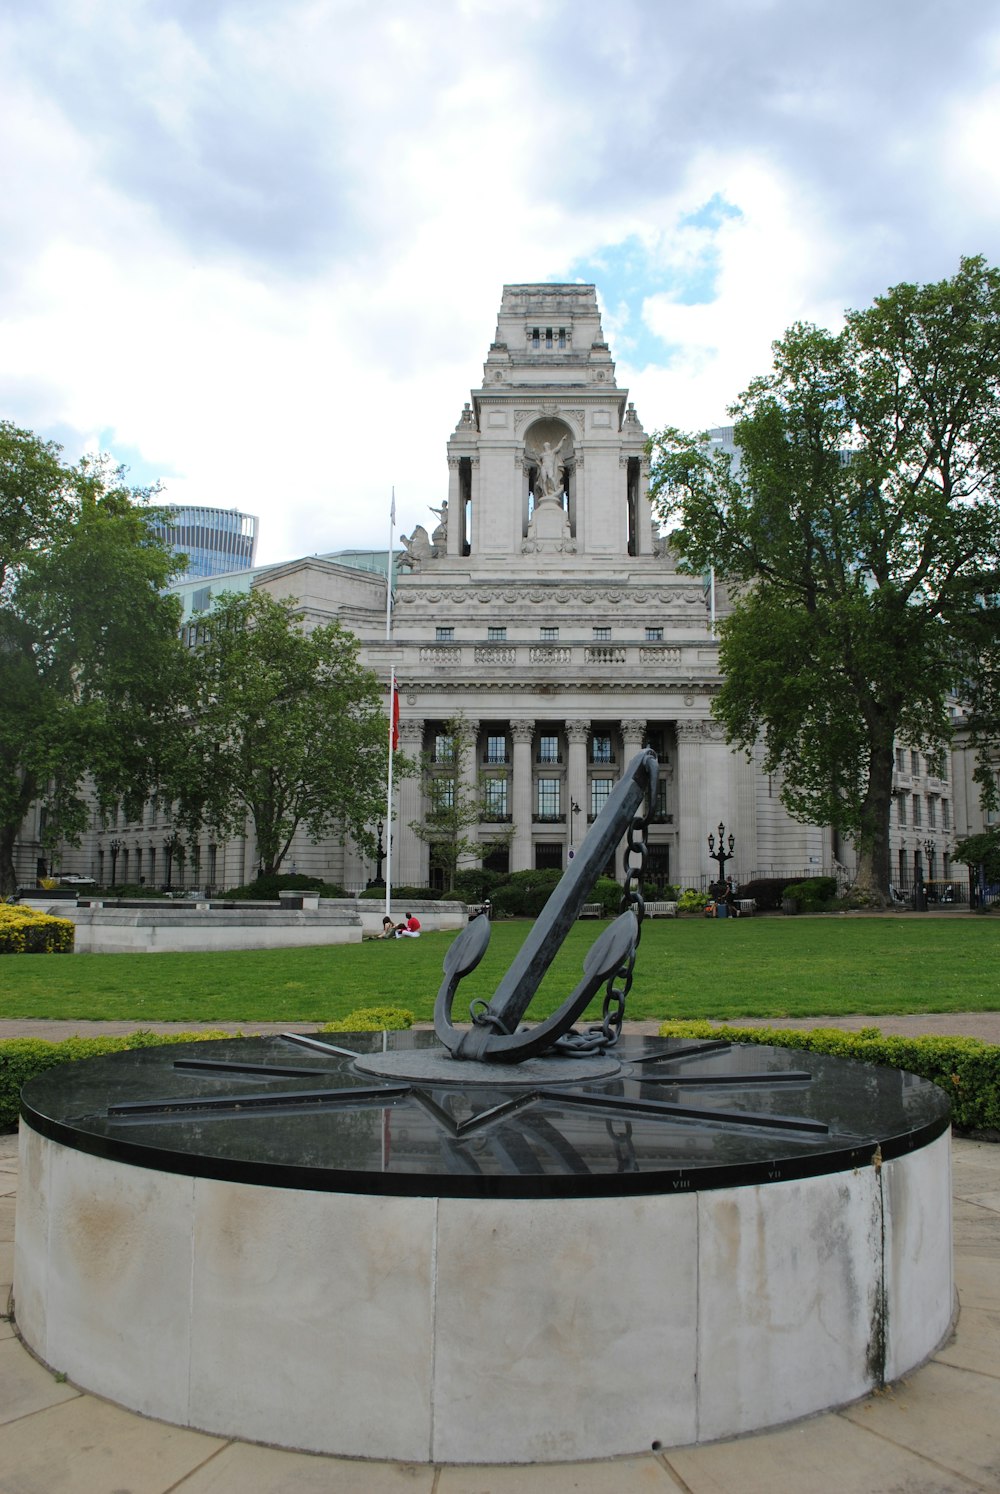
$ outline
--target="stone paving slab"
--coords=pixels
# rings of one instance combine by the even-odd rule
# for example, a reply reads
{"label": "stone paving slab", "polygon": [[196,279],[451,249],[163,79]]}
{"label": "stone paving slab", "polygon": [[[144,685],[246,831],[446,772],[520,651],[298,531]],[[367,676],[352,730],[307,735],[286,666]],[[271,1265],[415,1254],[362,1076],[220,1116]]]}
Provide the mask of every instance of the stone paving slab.
{"label": "stone paving slab", "polygon": [[373,1463],[296,1453],[260,1446],[232,1443],[175,1486],[178,1494],[433,1494],[435,1476],[434,1466]]}
{"label": "stone paving slab", "polygon": [[59,1383],[53,1374],[26,1352],[19,1341],[13,1336],[0,1342],[0,1383],[4,1389],[0,1400],[0,1423],[4,1428],[0,1443],[0,1489],[3,1489],[3,1451],[8,1441],[7,1425],[25,1417],[67,1401],[81,1399],[81,1392],[65,1382]]}
{"label": "stone paving slab", "polygon": [[1000,1230],[998,1226],[998,1216],[996,1211],[958,1197],[953,1203],[953,1236],[955,1248],[961,1246],[963,1253],[1000,1262]]}
{"label": "stone paving slab", "polygon": [[[908,1449],[949,1474],[963,1476],[976,1488],[995,1494],[1000,1487],[1000,1376],[988,1376],[943,1364],[936,1358],[906,1380],[898,1382],[891,1391],[844,1410],[843,1417],[901,1449]],[[959,1338],[965,1335],[962,1323]]]}
{"label": "stone paving slab", "polygon": [[959,1293],[963,1313],[968,1309],[983,1309],[1000,1313],[1000,1273],[996,1261],[963,1253],[956,1256],[954,1272],[956,1287]]}
{"label": "stone paving slab", "polygon": [[[955,1335],[935,1356],[935,1362],[972,1370],[985,1375],[997,1375],[1000,1371],[998,1364],[997,1346],[1000,1342],[1000,1310],[983,1310],[963,1303],[961,1319],[961,1335]],[[998,1386],[998,1411],[1000,1411],[1000,1386]]]}
{"label": "stone paving slab", "polygon": [[[64,1386],[74,1399],[7,1423],[0,1437],[0,1491],[14,1491],[18,1494],[168,1494],[182,1478],[207,1462],[226,1445],[224,1441],[143,1418]],[[238,1494],[239,1485],[231,1485],[232,1494]]]}
{"label": "stone paving slab", "polygon": [[685,1487],[677,1481],[659,1459],[651,1455],[647,1457],[617,1459],[606,1462],[539,1465],[463,1467],[442,1467],[434,1494],[678,1494]]}
{"label": "stone paving slab", "polygon": [[968,1481],[953,1470],[925,1460],[918,1455],[836,1415],[828,1415],[776,1432],[705,1447],[669,1451],[664,1457],[681,1479],[685,1494],[937,1494],[967,1494],[983,1486]]}

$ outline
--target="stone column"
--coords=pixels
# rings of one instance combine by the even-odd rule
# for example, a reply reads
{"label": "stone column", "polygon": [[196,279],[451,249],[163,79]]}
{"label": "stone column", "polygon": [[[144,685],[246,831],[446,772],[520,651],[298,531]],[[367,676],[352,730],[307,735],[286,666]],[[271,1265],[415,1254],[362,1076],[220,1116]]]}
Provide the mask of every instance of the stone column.
{"label": "stone column", "polygon": [[623,770],[629,763],[641,750],[647,724],[644,719],[626,719],[621,722],[621,727],[623,742]]}
{"label": "stone column", "polygon": [[[467,801],[478,804],[481,800],[479,755],[478,750],[478,741],[480,722],[475,719],[463,718],[462,725],[463,744],[460,749],[464,754],[461,771],[461,781],[456,787],[457,792],[465,797]],[[459,857],[459,868],[463,869],[478,863],[478,856]],[[478,830],[476,826],[470,825],[460,833],[470,839],[477,839]]]}
{"label": "stone column", "polygon": [[571,806],[574,801],[580,806],[581,813],[576,819],[576,833],[573,844],[581,843],[586,833],[590,804],[587,789],[587,774],[586,749],[591,725],[590,721],[570,721],[565,724],[568,741],[568,764],[567,785],[570,802],[565,806],[568,820],[572,813]]}
{"label": "stone column", "polygon": [[676,821],[678,833],[676,869],[672,872],[682,889],[687,886],[700,887],[702,875],[708,871],[707,846],[704,841],[708,824],[705,812],[702,751],[702,720],[681,720],[676,723],[677,741],[677,807]]}
{"label": "stone column", "polygon": [[[392,827],[392,884],[397,885],[424,885],[426,881],[427,852],[424,844],[409,828],[410,822],[421,820],[423,815],[423,789],[420,771],[414,775],[403,779],[398,788],[395,816]],[[424,722],[420,720],[400,721],[400,747],[408,757],[419,759],[423,746]]]}
{"label": "stone column", "polygon": [[533,805],[532,798],[533,781],[531,751],[535,724],[533,720],[518,720],[509,722],[513,741],[512,810],[515,837],[512,842],[510,865],[512,871],[526,870],[531,868],[532,822]]}
{"label": "stone column", "polygon": [[461,554],[464,516],[461,512],[459,472],[459,457],[449,455],[448,460],[449,473],[448,506],[447,555],[456,556]]}

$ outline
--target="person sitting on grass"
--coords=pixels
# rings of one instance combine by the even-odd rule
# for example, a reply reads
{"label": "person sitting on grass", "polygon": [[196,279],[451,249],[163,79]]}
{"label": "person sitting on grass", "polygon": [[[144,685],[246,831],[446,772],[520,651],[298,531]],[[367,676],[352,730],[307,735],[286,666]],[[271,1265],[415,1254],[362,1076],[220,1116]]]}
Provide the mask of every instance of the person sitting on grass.
{"label": "person sitting on grass", "polygon": [[391,917],[384,915],[382,922],[382,931],[380,935],[375,936],[381,939],[386,939],[394,937],[396,930]]}
{"label": "person sitting on grass", "polygon": [[419,937],[421,928],[419,920],[408,911],[404,916],[404,920],[397,926],[395,931],[396,937]]}

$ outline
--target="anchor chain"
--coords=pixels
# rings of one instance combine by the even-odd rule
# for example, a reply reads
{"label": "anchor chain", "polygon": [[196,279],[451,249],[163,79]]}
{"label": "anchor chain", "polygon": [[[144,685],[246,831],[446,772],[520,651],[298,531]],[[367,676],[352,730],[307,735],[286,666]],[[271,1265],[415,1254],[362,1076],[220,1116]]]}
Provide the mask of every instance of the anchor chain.
{"label": "anchor chain", "polygon": [[563,1035],[554,1046],[560,1049],[567,1049],[576,1054],[600,1052],[614,1046],[621,1036],[627,999],[632,987],[636,955],[640,941],[645,910],[642,883],[648,855],[648,827],[657,793],[658,772],[654,765],[645,802],[645,813],[633,815],[629,828],[623,863],[624,883],[618,915],[633,910],[637,921],[637,932],[635,942],[626,961],[608,980],[603,1000],[601,1024],[589,1027],[586,1033],[571,1032]]}

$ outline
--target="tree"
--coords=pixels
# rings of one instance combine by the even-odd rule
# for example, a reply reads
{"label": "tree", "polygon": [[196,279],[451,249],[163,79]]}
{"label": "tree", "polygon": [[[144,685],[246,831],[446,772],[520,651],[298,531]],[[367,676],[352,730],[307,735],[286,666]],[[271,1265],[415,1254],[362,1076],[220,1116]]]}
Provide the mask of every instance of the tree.
{"label": "tree", "polygon": [[460,862],[474,858],[479,862],[494,851],[510,844],[514,830],[496,832],[483,841],[477,830],[494,806],[487,806],[477,776],[474,787],[470,786],[469,761],[476,749],[468,724],[462,716],[445,721],[436,753],[424,755],[422,762],[424,789],[429,806],[424,820],[410,822],[410,829],[429,846],[430,865],[443,873],[446,892],[453,892]]}
{"label": "tree", "polygon": [[174,766],[171,792],[178,801],[180,821],[194,834],[203,823],[230,835],[242,833],[248,815],[253,819],[260,862],[266,875],[278,871],[300,824],[315,843],[332,833],[343,842],[349,835],[371,854],[375,845],[369,827],[384,810],[388,739],[382,692],[375,674],[359,665],[357,640],[335,622],[307,631],[294,599],[277,600],[264,591],[222,595],[212,612],[195,620],[191,717]]}
{"label": "tree", "polygon": [[783,774],[782,801],[798,819],[830,824],[856,842],[858,901],[885,901],[889,884],[889,824],[895,737],[940,754],[949,739],[948,691],[968,693],[995,668],[1000,564],[1000,273],[977,258],[963,260],[955,278],[926,286],[900,284],[863,311],[849,312],[840,335],[797,323],[774,346],[774,371],[754,381],[732,408],[740,463],[707,452],[706,442],[668,429],[651,438],[653,495],[661,515],[680,524],[673,537],[686,570],[715,572],[731,585],[733,609],[720,625],[720,662],[725,681],[712,708],[731,741],[747,749],[763,734],[766,769]]}
{"label": "tree", "polygon": [[954,859],[978,870],[982,881],[992,884],[1000,883],[1000,830],[993,828],[976,835],[968,837],[958,842],[954,850]]}
{"label": "tree", "polygon": [[141,803],[155,779],[183,685],[185,659],[178,635],[179,602],[161,590],[179,565],[150,530],[149,490],[127,488],[124,471],[103,457],[65,466],[59,447],[7,422],[0,422],[0,894],[15,890],[14,847],[30,805],[39,800],[44,811],[43,845],[78,841],[91,813],[88,775],[103,805],[122,799],[132,806]]}

